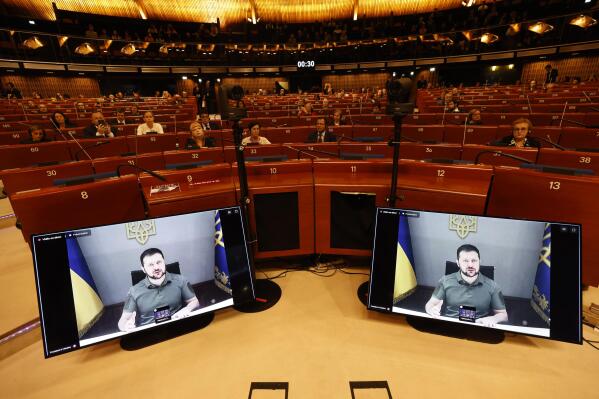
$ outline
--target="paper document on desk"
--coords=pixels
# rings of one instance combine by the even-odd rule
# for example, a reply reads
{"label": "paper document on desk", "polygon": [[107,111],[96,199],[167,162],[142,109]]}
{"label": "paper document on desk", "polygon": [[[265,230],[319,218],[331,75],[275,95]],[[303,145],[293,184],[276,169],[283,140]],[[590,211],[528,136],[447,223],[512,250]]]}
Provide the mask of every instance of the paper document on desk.
{"label": "paper document on desk", "polygon": [[155,186],[151,186],[150,192],[150,196],[151,195],[158,193],[167,192],[171,192],[176,190],[180,191],[180,187],[178,183],[170,183],[172,184],[167,184]]}

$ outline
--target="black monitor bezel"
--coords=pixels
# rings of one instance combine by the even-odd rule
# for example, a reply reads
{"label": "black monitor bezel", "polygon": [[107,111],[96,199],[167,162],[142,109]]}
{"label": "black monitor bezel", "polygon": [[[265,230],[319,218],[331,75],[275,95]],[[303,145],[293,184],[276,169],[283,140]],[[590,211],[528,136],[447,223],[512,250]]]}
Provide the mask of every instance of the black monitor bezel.
{"label": "black monitor bezel", "polygon": [[[44,327],[43,307],[41,298],[35,247],[34,238],[65,233],[71,231],[87,229],[117,225],[140,221],[139,219],[128,219],[120,222],[100,225],[90,225],[65,229],[59,231],[43,233],[32,233],[30,236],[31,250],[32,254],[38,307],[40,327],[44,352],[44,356],[46,359],[82,349],[88,348],[124,337],[136,333],[135,331],[95,342],[84,346],[80,346],[78,341],[76,347],[53,354],[50,354],[46,343],[46,335]],[[238,205],[233,206],[219,207],[156,217],[141,220],[159,219],[171,217],[182,216],[214,211],[221,210],[235,209],[239,211],[241,229],[243,236],[245,254],[248,262],[248,269],[249,279],[252,289],[252,298],[242,302],[236,302],[232,294],[233,304],[220,309],[226,309],[242,303],[250,302],[255,299],[256,293],[255,280],[256,280],[254,267],[248,245],[248,234],[243,218],[243,211],[242,207]],[[207,313],[203,312],[177,321],[169,324],[175,325],[201,317]],[[157,324],[145,331],[151,331],[157,328],[165,328],[164,324]]]}
{"label": "black monitor bezel", "polygon": [[423,209],[391,208],[389,207],[376,207],[374,235],[370,269],[369,273],[368,292],[372,290],[372,276],[374,265],[379,212],[383,210],[394,211],[400,211],[423,212],[441,214],[447,215],[454,214],[489,218],[494,219],[527,221],[545,223],[578,226],[579,244],[578,262],[579,288],[578,305],[579,309],[578,320],[578,334],[579,340],[575,341],[560,339],[549,336],[547,337],[519,331],[509,331],[491,327],[488,327],[476,324],[456,323],[449,321],[441,320],[428,317],[395,312],[392,311],[393,306],[388,310],[371,307],[371,295],[368,295],[366,305],[368,310],[397,316],[410,317],[414,317],[424,320],[428,320],[432,323],[442,326],[445,322],[457,326],[464,326],[465,329],[475,328],[509,333],[536,338],[546,339],[554,341],[583,345],[582,324],[582,283],[583,279],[582,256],[582,239],[583,225],[579,223],[571,222],[541,220],[528,218],[521,218],[492,216],[459,212],[446,212]]}

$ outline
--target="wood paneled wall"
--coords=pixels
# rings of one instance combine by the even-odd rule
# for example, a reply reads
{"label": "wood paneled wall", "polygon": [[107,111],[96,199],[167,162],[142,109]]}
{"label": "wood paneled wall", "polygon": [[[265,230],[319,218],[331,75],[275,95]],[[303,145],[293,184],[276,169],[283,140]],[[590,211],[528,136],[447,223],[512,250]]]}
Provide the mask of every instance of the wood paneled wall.
{"label": "wood paneled wall", "polygon": [[342,90],[350,91],[354,89],[360,90],[362,88],[377,88],[381,89],[384,88],[387,81],[391,75],[385,71],[380,73],[363,73],[336,75],[325,75],[322,80],[323,86],[327,83],[331,84],[334,90]]}
{"label": "wood paneled wall", "polygon": [[185,91],[191,96],[193,92],[193,89],[195,81],[193,79],[189,79],[183,80],[184,79],[180,79],[176,81],[177,93],[170,93],[173,94],[180,94],[184,91]]}
{"label": "wood paneled wall", "polygon": [[599,75],[599,56],[581,56],[557,60],[546,60],[530,63],[523,65],[521,81],[527,83],[534,79],[538,83],[543,83],[546,75],[545,67],[548,63],[558,70],[558,81],[562,82],[567,76],[572,77],[579,77],[584,81],[588,79],[591,74]]}
{"label": "wood paneled wall", "polygon": [[275,87],[275,82],[280,81],[288,82],[288,79],[283,77],[241,77],[237,78],[225,78],[222,80],[222,84],[232,86],[236,85],[240,85],[243,89],[252,93],[257,93],[259,89],[266,90],[270,93],[274,93]]}
{"label": "wood paneled wall", "polygon": [[38,76],[8,75],[2,75],[0,78],[4,88],[8,82],[13,82],[20,91],[24,97],[30,97],[33,91],[37,91],[44,98],[54,97],[58,93],[62,94],[67,93],[73,98],[83,95],[85,97],[100,97],[100,88],[97,80],[89,77],[70,77]]}

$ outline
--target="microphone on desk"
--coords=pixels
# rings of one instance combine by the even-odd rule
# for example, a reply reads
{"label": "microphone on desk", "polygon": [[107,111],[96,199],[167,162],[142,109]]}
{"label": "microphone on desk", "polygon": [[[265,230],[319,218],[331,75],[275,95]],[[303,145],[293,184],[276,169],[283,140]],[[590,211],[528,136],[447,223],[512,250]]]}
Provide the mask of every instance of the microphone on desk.
{"label": "microphone on desk", "polygon": [[296,151],[297,155],[297,159],[300,160],[300,154],[303,154],[313,158],[311,159],[317,159],[318,157],[318,156],[311,154],[307,152],[303,151],[291,146],[287,145],[283,145],[283,147]]}
{"label": "microphone on desk", "polygon": [[483,150],[478,153],[475,158],[474,162],[475,164],[479,164],[479,162],[480,156],[486,153],[491,153],[500,156],[502,156],[520,161],[524,163],[531,164],[535,163],[527,159],[500,151],[492,150]]}
{"label": "microphone on desk", "polygon": [[[434,144],[438,144],[438,142],[434,141],[422,141],[403,134],[401,136],[401,140],[405,140],[409,142],[422,143]],[[395,137],[392,135],[387,137],[388,142],[388,146],[392,146],[396,144],[401,144],[401,141],[399,142],[394,141],[391,137]]]}
{"label": "microphone on desk", "polygon": [[167,181],[167,179],[163,176],[157,173],[145,168],[139,166],[126,163],[127,164],[121,164],[117,166],[116,171],[118,177],[121,177],[121,168],[126,167],[130,167],[144,172],[149,174],[154,177],[162,181]]}
{"label": "microphone on desk", "polygon": [[567,150],[567,148],[558,144],[554,142],[548,138],[546,138],[539,136],[534,136],[529,134],[528,137],[530,137],[535,139],[540,140],[547,143],[551,145],[555,148],[557,148],[563,151]]}
{"label": "microphone on desk", "polygon": [[79,161],[79,155],[82,151],[86,153],[87,156],[91,158],[87,152],[86,150],[92,148],[107,144],[111,143],[108,141],[101,141],[99,142],[98,142],[88,146],[82,147],[76,152],[74,156],[77,161]]}

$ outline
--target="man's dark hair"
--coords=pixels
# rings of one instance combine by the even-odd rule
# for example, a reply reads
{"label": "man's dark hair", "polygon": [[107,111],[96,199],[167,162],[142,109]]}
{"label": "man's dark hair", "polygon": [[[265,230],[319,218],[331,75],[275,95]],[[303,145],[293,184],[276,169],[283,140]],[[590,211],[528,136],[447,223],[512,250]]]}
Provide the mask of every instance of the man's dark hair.
{"label": "man's dark hair", "polygon": [[120,108],[118,108],[117,110],[116,108],[116,113],[123,113],[123,114],[125,113],[124,109]]}
{"label": "man's dark hair", "polygon": [[464,245],[459,246],[456,252],[456,259],[459,260],[459,257],[461,252],[476,252],[480,260],[480,253],[478,249],[478,248],[473,245],[469,244],[464,244]]}
{"label": "man's dark hair", "polygon": [[161,250],[157,248],[148,248],[150,249],[146,249],[140,256],[140,261],[143,268],[144,265],[143,260],[145,257],[152,256],[156,254],[160,254],[164,259],[164,256]]}

